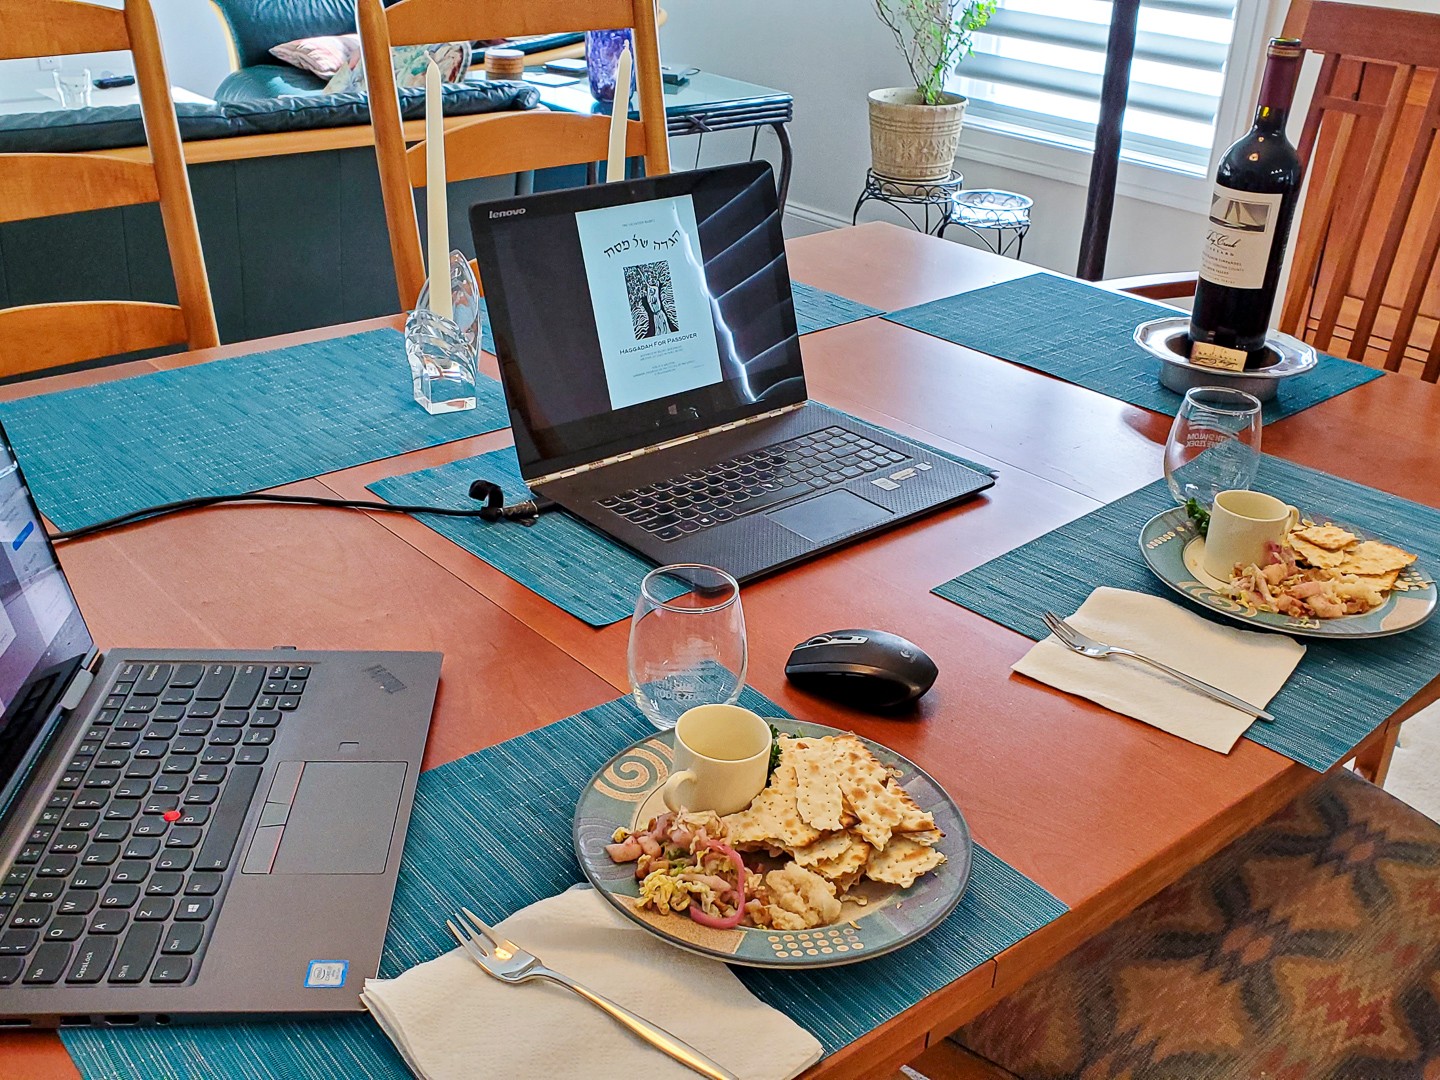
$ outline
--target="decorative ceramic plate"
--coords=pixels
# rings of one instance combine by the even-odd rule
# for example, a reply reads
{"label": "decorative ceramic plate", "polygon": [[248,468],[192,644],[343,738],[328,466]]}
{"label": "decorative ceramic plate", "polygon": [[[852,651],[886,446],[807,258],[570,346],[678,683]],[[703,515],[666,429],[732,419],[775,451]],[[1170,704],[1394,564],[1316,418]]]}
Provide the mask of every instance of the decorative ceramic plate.
{"label": "decorative ceramic plate", "polygon": [[[1300,618],[1258,610],[1223,593],[1225,584],[1204,571],[1202,563],[1205,541],[1183,507],[1175,507],[1152,518],[1140,531],[1140,550],[1149,568],[1162,582],[1192,601],[1254,629],[1278,631],[1304,637],[1339,639],[1375,638],[1400,633],[1420,625],[1433,614],[1437,605],[1437,589],[1433,578],[1416,563],[1404,570],[1384,604],[1369,612],[1332,619]],[[1342,526],[1362,539],[1379,539],[1353,525]]]}
{"label": "decorative ceramic plate", "polygon": [[[620,752],[597,772],[580,796],[572,836],[577,858],[591,884],[620,912],[659,937],[687,951],[745,966],[794,969],[850,964],[900,948],[927,933],[953,911],[963,895],[971,867],[972,842],[967,824],[955,803],[938,783],[909,760],[870,740],[862,740],[882,764],[900,771],[900,783],[923,811],[929,812],[946,836],[936,846],[948,860],[906,889],[864,880],[851,891],[835,924],[806,931],[779,931],[755,928],[716,930],[700,926],[684,914],[661,915],[634,907],[638,887],[633,864],[614,864],[604,850],[618,826],[638,829],[666,810],[659,791],[669,774],[673,745],[673,730],[650,735]],[[813,737],[840,734],[839,729],[790,719],[772,720],[781,733]]]}

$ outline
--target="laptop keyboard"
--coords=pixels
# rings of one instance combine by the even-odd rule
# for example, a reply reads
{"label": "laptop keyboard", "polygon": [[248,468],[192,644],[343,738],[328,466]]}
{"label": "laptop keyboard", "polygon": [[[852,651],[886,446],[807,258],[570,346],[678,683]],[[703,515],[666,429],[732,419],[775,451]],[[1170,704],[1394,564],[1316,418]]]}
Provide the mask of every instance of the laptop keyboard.
{"label": "laptop keyboard", "polygon": [[597,501],[599,505],[645,529],[659,540],[669,542],[811,492],[833,487],[855,478],[886,470],[910,459],[906,456],[847,430],[834,426],[737,456],[699,471],[690,472]]}
{"label": "laptop keyboard", "polygon": [[0,984],[185,984],[197,972],[225,890],[226,872],[237,857],[237,841],[278,726],[300,704],[311,672],[309,665],[182,663],[124,664],[12,867],[0,881]]}

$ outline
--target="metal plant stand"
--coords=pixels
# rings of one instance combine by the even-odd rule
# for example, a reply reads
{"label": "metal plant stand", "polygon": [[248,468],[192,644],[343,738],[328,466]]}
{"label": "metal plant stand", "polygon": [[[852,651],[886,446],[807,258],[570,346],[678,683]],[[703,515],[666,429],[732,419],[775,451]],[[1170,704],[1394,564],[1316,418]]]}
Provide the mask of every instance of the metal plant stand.
{"label": "metal plant stand", "polygon": [[[957,171],[945,180],[919,182],[890,179],[876,174],[873,170],[867,170],[865,185],[852,215],[852,224],[856,223],[860,209],[868,201],[879,201],[897,209],[917,231],[940,235],[946,225],[954,197],[963,188],[963,174]],[[938,219],[931,225],[932,211]],[[923,209],[923,226],[918,216]]]}
{"label": "metal plant stand", "polygon": [[960,225],[981,240],[989,250],[998,255],[1012,255],[1019,260],[1021,256],[1024,239],[1030,228],[1030,210],[1034,202],[1029,196],[992,189],[977,189],[956,193],[949,213],[936,234],[942,237],[950,224]]}
{"label": "metal plant stand", "polygon": [[867,169],[865,185],[852,214],[852,224],[857,222],[860,209],[869,201],[879,201],[898,210],[916,230],[942,237],[951,225],[961,226],[977,237],[993,253],[1019,258],[1030,226],[1030,209],[1034,201],[1025,195],[989,189],[964,190],[962,173],[955,171],[945,180],[919,182],[890,179]]}

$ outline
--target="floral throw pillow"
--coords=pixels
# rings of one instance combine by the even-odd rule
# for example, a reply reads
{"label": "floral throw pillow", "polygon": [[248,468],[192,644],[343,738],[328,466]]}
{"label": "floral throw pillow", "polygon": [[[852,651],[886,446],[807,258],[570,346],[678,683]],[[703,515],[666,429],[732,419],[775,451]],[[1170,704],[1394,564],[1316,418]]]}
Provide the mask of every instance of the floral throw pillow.
{"label": "floral throw pillow", "polygon": [[[471,45],[467,42],[451,42],[442,44],[395,47],[391,51],[397,87],[415,87],[424,85],[428,57],[433,56],[440,70],[442,81],[449,83],[462,81],[471,61]],[[358,53],[337,71],[325,87],[325,93],[332,94],[361,91],[366,89],[362,56]]]}
{"label": "floral throw pillow", "polygon": [[275,46],[270,50],[271,54],[286,63],[311,73],[322,79],[330,80],[343,67],[348,66],[352,57],[358,57],[361,50],[360,40],[358,34],[337,36],[323,36],[296,40]]}

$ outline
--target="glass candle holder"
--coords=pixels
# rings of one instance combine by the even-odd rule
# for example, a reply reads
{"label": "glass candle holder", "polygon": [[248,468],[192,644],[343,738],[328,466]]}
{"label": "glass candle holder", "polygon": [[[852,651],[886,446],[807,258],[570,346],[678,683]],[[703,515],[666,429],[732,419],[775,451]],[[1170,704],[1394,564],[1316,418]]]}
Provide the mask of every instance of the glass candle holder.
{"label": "glass candle holder", "polygon": [[459,251],[452,251],[450,257],[452,317],[447,319],[430,310],[430,281],[426,282],[417,301],[417,307],[407,318],[404,332],[406,353],[411,372],[415,400],[432,415],[475,409],[481,329],[481,308],[479,287],[467,259]]}
{"label": "glass candle holder", "polygon": [[[609,103],[614,101],[616,88],[616,75],[619,58],[626,44],[630,44],[633,59],[634,54],[633,35],[630,29],[586,31],[586,55],[589,84],[592,95],[597,101]],[[636,84],[635,66],[632,62],[630,93],[634,91]]]}
{"label": "glass candle holder", "polygon": [[62,108],[67,109],[89,108],[92,104],[92,92],[91,73],[88,68],[77,71],[54,71],[52,75],[55,88]]}

